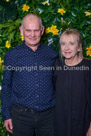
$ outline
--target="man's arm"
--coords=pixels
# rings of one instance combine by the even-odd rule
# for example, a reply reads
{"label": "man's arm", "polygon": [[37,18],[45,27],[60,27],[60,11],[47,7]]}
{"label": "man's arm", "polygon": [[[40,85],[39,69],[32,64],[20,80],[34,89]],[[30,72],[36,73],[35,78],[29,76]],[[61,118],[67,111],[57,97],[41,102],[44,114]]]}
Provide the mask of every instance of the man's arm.
{"label": "man's arm", "polygon": [[4,120],[10,119],[11,117],[11,100],[12,86],[12,71],[13,70],[9,69],[10,63],[10,58],[9,54],[7,55],[6,53],[5,58],[5,63],[4,72],[2,85],[1,96],[1,104],[2,108],[1,106],[2,109],[1,109],[4,116]]}

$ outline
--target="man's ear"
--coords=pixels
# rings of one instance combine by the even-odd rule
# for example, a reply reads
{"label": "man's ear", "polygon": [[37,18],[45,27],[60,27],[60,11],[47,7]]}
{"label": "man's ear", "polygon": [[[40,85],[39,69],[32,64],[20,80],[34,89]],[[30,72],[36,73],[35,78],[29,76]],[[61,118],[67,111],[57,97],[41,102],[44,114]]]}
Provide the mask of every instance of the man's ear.
{"label": "man's ear", "polygon": [[23,30],[21,25],[19,28],[21,34],[23,35]]}
{"label": "man's ear", "polygon": [[44,31],[45,27],[43,25],[42,28],[41,35],[45,34],[44,33]]}

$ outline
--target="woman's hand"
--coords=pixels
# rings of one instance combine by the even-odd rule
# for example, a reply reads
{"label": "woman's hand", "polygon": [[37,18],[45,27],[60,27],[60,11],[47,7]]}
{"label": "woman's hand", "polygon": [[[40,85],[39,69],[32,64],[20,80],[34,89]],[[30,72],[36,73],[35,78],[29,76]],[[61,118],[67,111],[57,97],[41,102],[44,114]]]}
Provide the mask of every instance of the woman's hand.
{"label": "woman's hand", "polygon": [[87,130],[86,136],[91,136],[91,122],[88,130],[88,132]]}

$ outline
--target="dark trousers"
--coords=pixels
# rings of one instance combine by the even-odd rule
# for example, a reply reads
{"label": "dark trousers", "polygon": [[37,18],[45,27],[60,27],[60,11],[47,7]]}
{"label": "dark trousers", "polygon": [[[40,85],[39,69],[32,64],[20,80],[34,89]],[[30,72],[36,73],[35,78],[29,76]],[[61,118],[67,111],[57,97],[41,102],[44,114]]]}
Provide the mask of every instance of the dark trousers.
{"label": "dark trousers", "polygon": [[31,110],[27,110],[26,108],[17,107],[13,107],[12,112],[13,129],[13,136],[33,136],[34,134],[34,130],[36,135],[37,136],[54,136],[54,125],[55,111],[55,107],[52,108],[45,111],[39,112],[35,112]]}

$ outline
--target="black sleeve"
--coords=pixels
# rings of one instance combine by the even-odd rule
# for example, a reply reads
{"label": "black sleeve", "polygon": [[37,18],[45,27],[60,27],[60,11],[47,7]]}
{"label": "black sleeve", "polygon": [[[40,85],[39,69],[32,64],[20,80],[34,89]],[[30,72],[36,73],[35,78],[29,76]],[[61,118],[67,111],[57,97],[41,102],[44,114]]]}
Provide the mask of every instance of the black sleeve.
{"label": "black sleeve", "polygon": [[88,84],[87,88],[88,90],[87,89],[88,95],[87,93],[88,101],[89,113],[90,123],[91,121],[91,61],[89,59],[89,67],[88,78],[87,83],[88,81],[87,85]]}

